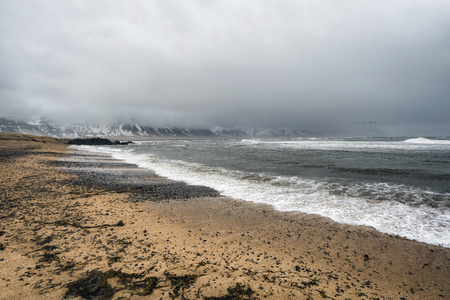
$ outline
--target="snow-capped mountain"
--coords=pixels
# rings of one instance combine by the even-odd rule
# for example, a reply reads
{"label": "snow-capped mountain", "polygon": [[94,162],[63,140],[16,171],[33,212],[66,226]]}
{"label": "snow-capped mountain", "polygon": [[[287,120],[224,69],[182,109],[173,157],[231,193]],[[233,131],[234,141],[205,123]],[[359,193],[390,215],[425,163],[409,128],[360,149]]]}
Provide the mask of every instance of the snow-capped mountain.
{"label": "snow-capped mountain", "polygon": [[52,124],[47,124],[43,122],[38,124],[37,120],[33,120],[29,122],[26,122],[1,118],[0,119],[0,132],[22,133],[26,134],[39,135],[43,135],[56,137],[60,137],[60,131],[56,127],[51,125]]}
{"label": "snow-capped mountain", "polygon": [[295,130],[283,129],[258,130],[254,129],[248,129],[244,130],[240,129],[191,129],[164,127],[158,128],[141,125],[134,122],[123,124],[103,126],[93,125],[58,125],[41,118],[35,118],[28,122],[0,118],[0,132],[8,132],[50,136],[61,138],[90,137],[103,137],[107,136],[114,137],[172,137],[254,137],[277,136],[304,136],[305,132]]}

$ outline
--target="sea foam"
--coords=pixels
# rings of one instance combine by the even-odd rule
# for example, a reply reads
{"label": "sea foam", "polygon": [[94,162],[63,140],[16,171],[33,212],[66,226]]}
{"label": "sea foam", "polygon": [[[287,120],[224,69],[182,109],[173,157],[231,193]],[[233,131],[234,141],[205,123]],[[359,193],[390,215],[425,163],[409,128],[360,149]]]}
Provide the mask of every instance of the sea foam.
{"label": "sea foam", "polygon": [[[296,211],[324,216],[341,223],[371,226],[384,233],[394,234],[422,242],[440,245],[450,248],[450,210],[446,207],[431,207],[425,204],[409,205],[394,200],[371,200],[345,195],[329,193],[338,183],[302,178],[294,176],[277,176],[260,173],[254,173],[209,166],[198,163],[163,158],[152,154],[137,154],[131,149],[123,149],[108,147],[83,147],[83,150],[98,151],[111,154],[115,158],[152,170],[161,176],[195,185],[203,185],[216,189],[224,196],[259,203],[270,204],[276,209],[282,211]],[[401,190],[402,186],[384,183],[367,183],[366,187],[346,186],[346,189],[366,189],[370,191],[381,191],[386,194]],[[405,188],[405,192],[412,193],[416,192]]]}
{"label": "sea foam", "polygon": [[433,144],[446,145],[450,145],[450,140],[441,140],[429,139],[421,137],[417,137],[419,138],[414,138],[405,140],[404,143],[421,144]]}

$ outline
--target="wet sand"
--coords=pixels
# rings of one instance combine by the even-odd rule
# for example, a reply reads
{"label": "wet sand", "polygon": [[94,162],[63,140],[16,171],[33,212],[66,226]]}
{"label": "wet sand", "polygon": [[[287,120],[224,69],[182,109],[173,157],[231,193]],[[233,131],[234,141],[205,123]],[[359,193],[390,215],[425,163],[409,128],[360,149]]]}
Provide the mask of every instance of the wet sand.
{"label": "wet sand", "polygon": [[0,134],[0,299],[289,299],[450,299],[450,249],[420,243],[381,233],[367,227],[343,225],[318,216],[296,213],[277,212],[270,207],[222,197],[211,189],[191,186],[161,178],[147,170],[113,160],[107,156],[70,150],[61,140],[20,135]]}

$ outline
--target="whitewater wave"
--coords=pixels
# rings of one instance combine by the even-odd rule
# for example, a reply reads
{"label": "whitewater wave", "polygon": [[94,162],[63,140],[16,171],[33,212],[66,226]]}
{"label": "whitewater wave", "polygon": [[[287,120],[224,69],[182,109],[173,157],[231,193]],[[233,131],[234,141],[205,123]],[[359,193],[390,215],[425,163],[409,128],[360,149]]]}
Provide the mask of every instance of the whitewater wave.
{"label": "whitewater wave", "polygon": [[450,150],[450,140],[442,140],[419,137],[405,140],[403,141],[371,141],[357,140],[353,141],[343,140],[330,140],[313,138],[309,139],[287,140],[273,140],[251,139],[242,140],[239,143],[243,145],[263,146],[270,146],[276,148],[306,149],[323,150],[334,150],[357,151],[381,151],[390,150],[394,151],[399,150]]}
{"label": "whitewater wave", "polygon": [[[382,195],[396,195],[404,194],[416,197],[416,194],[426,195],[421,191],[402,186],[387,184],[367,184],[363,186],[354,185],[344,186],[337,182],[331,182],[287,176],[274,176],[262,173],[254,173],[209,166],[198,163],[167,159],[151,154],[137,154],[132,150],[102,147],[90,147],[91,151],[99,151],[109,153],[115,158],[152,170],[159,175],[174,180],[184,181],[190,184],[207,186],[218,190],[222,195],[253,202],[273,205],[275,209],[282,211],[297,211],[325,216],[341,223],[371,226],[382,232],[399,235],[411,239],[431,244],[436,244],[450,248],[450,214],[447,208],[424,205],[422,200],[414,206],[387,199],[365,199],[361,194],[368,193],[378,193]],[[345,195],[339,195],[340,190],[345,190]]]}
{"label": "whitewater wave", "polygon": [[403,143],[420,144],[433,144],[446,145],[450,145],[450,140],[437,140],[420,137],[416,138],[408,139],[402,142],[405,142]]}

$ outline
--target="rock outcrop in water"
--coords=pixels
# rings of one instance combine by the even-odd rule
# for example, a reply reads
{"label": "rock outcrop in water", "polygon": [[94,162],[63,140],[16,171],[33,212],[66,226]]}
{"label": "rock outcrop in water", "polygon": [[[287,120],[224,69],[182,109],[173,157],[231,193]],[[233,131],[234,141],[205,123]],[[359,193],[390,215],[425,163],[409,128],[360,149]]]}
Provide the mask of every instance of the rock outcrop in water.
{"label": "rock outcrop in water", "polygon": [[100,138],[96,137],[98,138],[79,139],[81,138],[74,139],[69,141],[68,144],[77,145],[126,145],[131,144],[134,142],[128,141],[129,142],[112,141],[109,140],[104,138]]}

